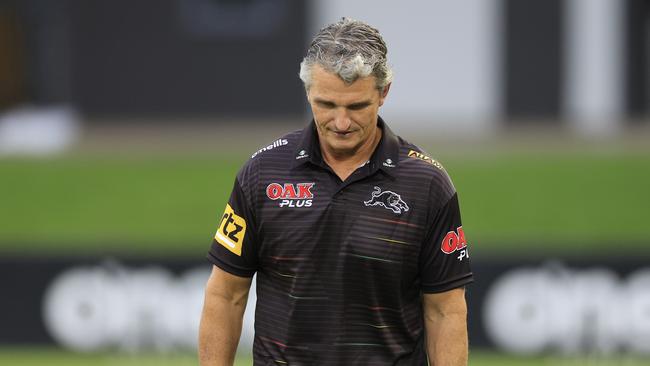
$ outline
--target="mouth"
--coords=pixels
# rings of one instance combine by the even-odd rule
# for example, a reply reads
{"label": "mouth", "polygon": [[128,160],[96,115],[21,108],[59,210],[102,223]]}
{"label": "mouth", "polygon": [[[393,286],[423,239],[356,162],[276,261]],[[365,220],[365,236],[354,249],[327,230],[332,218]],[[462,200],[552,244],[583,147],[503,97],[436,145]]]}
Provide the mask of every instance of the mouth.
{"label": "mouth", "polygon": [[356,131],[352,130],[344,131],[339,131],[331,130],[332,133],[337,136],[341,137],[345,137],[349,135],[350,135]]}

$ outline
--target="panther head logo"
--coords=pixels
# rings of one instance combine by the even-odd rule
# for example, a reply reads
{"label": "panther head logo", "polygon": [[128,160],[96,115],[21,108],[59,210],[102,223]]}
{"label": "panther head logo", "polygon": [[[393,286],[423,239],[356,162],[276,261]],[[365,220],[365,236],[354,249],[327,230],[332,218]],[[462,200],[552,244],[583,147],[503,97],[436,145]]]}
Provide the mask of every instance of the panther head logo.
{"label": "panther head logo", "polygon": [[374,190],[371,194],[372,196],[370,200],[364,202],[365,206],[381,206],[392,211],[397,214],[401,214],[403,212],[409,211],[409,207],[402,199],[400,195],[394,192],[390,191],[381,191],[380,187],[375,186]]}

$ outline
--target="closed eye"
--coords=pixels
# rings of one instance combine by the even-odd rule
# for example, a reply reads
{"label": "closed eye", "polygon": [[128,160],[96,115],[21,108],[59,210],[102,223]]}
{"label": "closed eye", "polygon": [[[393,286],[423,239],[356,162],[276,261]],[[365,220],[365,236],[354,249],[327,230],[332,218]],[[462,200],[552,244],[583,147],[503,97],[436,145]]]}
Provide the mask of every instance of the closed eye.
{"label": "closed eye", "polygon": [[[347,109],[355,111],[361,110],[366,108],[371,105],[371,101],[360,101],[362,102],[353,103],[346,106]],[[319,107],[327,109],[332,109],[337,108],[337,104],[331,101],[320,99],[315,99],[315,102]]]}
{"label": "closed eye", "polygon": [[327,101],[318,100],[316,102],[320,107],[328,109],[332,109],[336,107],[335,103]]}
{"label": "closed eye", "polygon": [[369,106],[371,104],[368,102],[359,102],[361,103],[356,103],[348,105],[347,108],[351,110],[361,110]]}

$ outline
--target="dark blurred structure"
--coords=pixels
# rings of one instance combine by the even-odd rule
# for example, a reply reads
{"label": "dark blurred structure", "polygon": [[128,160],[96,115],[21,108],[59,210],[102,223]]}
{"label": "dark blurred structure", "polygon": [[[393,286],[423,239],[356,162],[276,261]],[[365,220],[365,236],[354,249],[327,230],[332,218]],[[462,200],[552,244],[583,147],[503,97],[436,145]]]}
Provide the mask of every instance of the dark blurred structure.
{"label": "dark blurred structure", "polygon": [[[162,117],[231,116],[300,115],[304,109],[300,102],[303,97],[302,85],[297,75],[297,65],[301,59],[305,41],[306,2],[294,0],[193,0],[93,1],[71,0],[55,1],[25,0],[2,2],[3,15],[0,26],[12,30],[1,35],[11,42],[3,42],[2,51],[4,55],[0,74],[12,81],[11,97],[3,96],[4,105],[8,105],[21,99],[21,81],[27,84],[28,101],[39,104],[61,103],[72,104],[89,117]],[[22,48],[27,50],[23,61],[20,57]],[[19,70],[23,62],[27,70]]]}
{"label": "dark blurred structure", "polygon": [[24,60],[24,35],[20,26],[16,6],[13,2],[2,2],[0,5],[0,110],[8,108],[21,102],[26,98],[25,92],[26,86],[25,71],[23,70]]}
{"label": "dark blurred structure", "polygon": [[639,122],[638,117],[642,117],[647,116],[650,111],[650,1],[646,0],[627,0],[626,13],[625,12],[626,24],[626,39],[627,61],[625,67],[626,73],[625,77],[626,83],[626,107],[628,114],[632,117],[636,117],[632,120]]}
{"label": "dark blurred structure", "polygon": [[[392,44],[392,60],[404,60],[397,66],[396,88],[390,105],[383,111],[400,111],[392,116],[425,130],[433,120],[469,119],[465,131],[486,131],[506,120],[512,125],[530,122],[546,125],[572,125],[579,131],[610,134],[629,121],[645,121],[650,109],[650,0],[499,0],[413,3],[406,9],[366,0],[351,2],[340,0],[197,0],[87,1],[5,0],[0,3],[0,108],[6,109],[19,103],[71,105],[90,121],[159,120],[189,117],[227,118],[296,117],[302,120],[306,109],[301,82],[297,76],[298,65],[313,31],[343,16],[357,17],[379,27]],[[482,49],[468,40],[480,38]],[[475,120],[499,120],[495,125]],[[471,27],[479,21],[485,28]],[[434,27],[443,21],[444,28]]]}
{"label": "dark blurred structure", "polygon": [[[569,76],[565,61],[569,45],[566,40],[570,31],[565,24],[573,20],[567,17],[570,8],[567,4],[572,0],[503,0],[504,22],[503,72],[505,91],[504,106],[507,115],[515,121],[527,120],[547,122],[555,120],[556,124],[562,113],[562,100],[567,97],[562,86]],[[650,49],[650,0],[623,0],[621,19],[621,53],[622,60],[620,72],[622,83],[623,115],[636,122],[639,117],[647,116],[650,106],[648,91],[650,87],[650,67],[648,56]],[[619,52],[616,48],[610,52]]]}
{"label": "dark blurred structure", "polygon": [[561,113],[562,43],[563,21],[562,14],[562,0],[548,0],[544,1],[532,0],[507,0],[504,7],[505,17],[505,38],[503,48],[503,81],[505,97],[505,107],[507,115],[518,121],[531,119],[548,123],[549,120],[559,122],[558,117]]}

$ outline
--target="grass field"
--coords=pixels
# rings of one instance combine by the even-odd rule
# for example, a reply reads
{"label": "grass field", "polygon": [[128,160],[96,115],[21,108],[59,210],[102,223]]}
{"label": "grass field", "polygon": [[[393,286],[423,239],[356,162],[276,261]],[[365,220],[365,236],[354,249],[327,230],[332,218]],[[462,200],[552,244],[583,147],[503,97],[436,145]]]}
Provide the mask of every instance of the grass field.
{"label": "grass field", "polygon": [[[0,349],[0,364],[5,365],[38,366],[127,366],[194,366],[198,364],[197,357],[193,354],[142,355],[135,356],[112,354],[102,354],[82,355],[51,349],[34,348],[24,349]],[[650,363],[649,359],[613,357],[609,358],[595,357],[584,358],[566,357],[554,357],[546,356],[533,358],[527,357],[508,356],[482,351],[471,352],[469,365],[474,366],[646,366]],[[235,366],[252,366],[252,357],[239,357],[236,361]]]}
{"label": "grass field", "polygon": [[[245,156],[188,156],[68,156],[45,159],[0,159],[2,207],[0,211],[0,252],[28,253],[129,254],[192,256],[202,257],[231,189],[234,176]],[[443,160],[454,181],[460,196],[465,230],[476,253],[542,253],[552,248],[560,248],[568,255],[586,250],[593,254],[608,254],[610,243],[616,242],[619,249],[649,251],[650,227],[647,223],[650,192],[650,154],[632,153],[613,155],[517,154],[453,157]]]}

